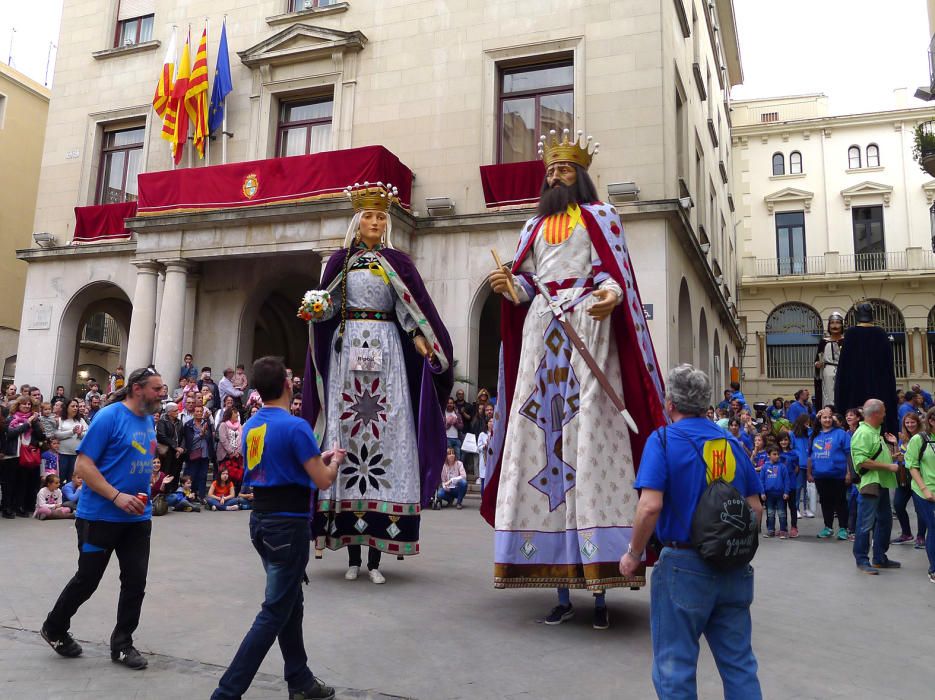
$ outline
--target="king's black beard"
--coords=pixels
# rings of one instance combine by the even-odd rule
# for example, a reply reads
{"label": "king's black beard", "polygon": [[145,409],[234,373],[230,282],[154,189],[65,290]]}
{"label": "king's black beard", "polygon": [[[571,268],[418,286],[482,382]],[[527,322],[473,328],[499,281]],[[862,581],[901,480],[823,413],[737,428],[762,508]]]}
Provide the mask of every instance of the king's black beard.
{"label": "king's black beard", "polygon": [[575,187],[569,186],[559,183],[547,189],[540,197],[537,213],[542,216],[548,216],[566,211],[569,205],[578,202],[577,192]]}

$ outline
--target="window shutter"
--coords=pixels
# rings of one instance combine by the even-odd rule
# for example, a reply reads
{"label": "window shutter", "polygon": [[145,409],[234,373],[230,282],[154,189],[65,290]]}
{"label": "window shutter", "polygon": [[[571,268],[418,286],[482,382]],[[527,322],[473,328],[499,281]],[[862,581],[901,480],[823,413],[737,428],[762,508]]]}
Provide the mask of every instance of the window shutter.
{"label": "window shutter", "polygon": [[119,0],[118,21],[121,21],[154,14],[155,0]]}

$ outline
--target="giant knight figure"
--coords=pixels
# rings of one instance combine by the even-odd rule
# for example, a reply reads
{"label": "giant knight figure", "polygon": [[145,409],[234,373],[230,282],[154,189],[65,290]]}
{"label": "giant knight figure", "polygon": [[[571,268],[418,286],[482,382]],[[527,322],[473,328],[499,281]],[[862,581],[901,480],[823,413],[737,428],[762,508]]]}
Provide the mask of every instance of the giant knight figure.
{"label": "giant knight figure", "polygon": [[[829,315],[827,323],[827,333],[819,342],[817,350],[815,365],[815,401],[820,403],[815,410],[834,404],[835,398],[835,382],[841,353],[843,348],[844,318],[840,312],[834,311]],[[836,408],[840,412],[846,409]]]}
{"label": "giant knight figure", "polygon": [[[540,150],[547,168],[537,214],[523,227],[511,269],[500,268],[489,275],[493,291],[502,295],[502,348],[495,425],[489,453],[492,467],[483,495],[482,514],[495,529],[495,586],[499,588],[552,587],[559,589],[559,604],[545,621],[556,625],[570,616],[569,589],[586,589],[595,593],[595,627],[607,627],[603,593],[607,588],[644,586],[644,571],[631,578],[621,576],[617,564],[629,545],[638,500],[633,485],[644,441],[663,422],[663,382],[646,322],[619,216],[613,206],[600,202],[587,170],[594,154],[579,137],[570,141],[568,131],[542,139]],[[592,370],[549,305],[555,301],[606,377],[598,377]],[[637,431],[632,433],[625,416],[615,405],[608,388],[624,398]]]}

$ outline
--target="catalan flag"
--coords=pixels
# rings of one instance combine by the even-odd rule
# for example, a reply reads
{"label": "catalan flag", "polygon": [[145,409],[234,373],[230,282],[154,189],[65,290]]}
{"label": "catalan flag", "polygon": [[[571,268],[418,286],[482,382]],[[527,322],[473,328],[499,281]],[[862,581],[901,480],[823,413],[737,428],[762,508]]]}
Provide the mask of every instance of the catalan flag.
{"label": "catalan flag", "polygon": [[206,25],[201,38],[192,68],[184,100],[185,108],[193,127],[193,143],[199,154],[199,158],[204,158],[205,150],[205,143],[208,136],[207,118],[208,108],[207,27]]}
{"label": "catalan flag", "polygon": [[568,205],[566,212],[561,213],[550,216],[544,220],[541,226],[542,235],[546,243],[550,245],[557,245],[562,243],[570,237],[577,225],[585,226],[581,216],[581,211],[577,204]]}
{"label": "catalan flag", "polygon": [[[190,71],[190,37],[188,37],[182,52],[171,97],[167,109],[174,113],[173,128],[169,139],[173,145],[173,158],[176,165],[181,161],[183,150],[188,137],[189,123],[189,117],[185,102],[185,98],[189,87]],[[164,139],[166,129],[164,123]]]}
{"label": "catalan flag", "polygon": [[174,76],[177,48],[177,39],[175,30],[173,30],[155,92],[153,100],[153,107],[159,117],[164,120],[166,114],[174,83]]}

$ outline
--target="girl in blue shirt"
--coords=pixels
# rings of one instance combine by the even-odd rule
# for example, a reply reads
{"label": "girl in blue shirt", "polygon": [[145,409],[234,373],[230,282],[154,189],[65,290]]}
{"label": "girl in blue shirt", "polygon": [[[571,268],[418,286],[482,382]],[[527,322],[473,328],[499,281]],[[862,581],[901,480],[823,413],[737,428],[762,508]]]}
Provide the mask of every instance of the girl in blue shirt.
{"label": "girl in blue shirt", "polygon": [[786,502],[790,515],[790,525],[789,538],[798,538],[797,522],[798,516],[798,509],[796,503],[796,495],[798,491],[798,482],[800,470],[798,453],[793,449],[791,436],[786,431],[779,434],[778,443],[780,450],[780,458],[786,466],[790,481],[789,497]]}
{"label": "girl in blue shirt", "polygon": [[793,425],[792,433],[790,437],[792,446],[797,456],[799,465],[799,473],[797,478],[796,507],[802,516],[808,518],[813,518],[814,514],[809,507],[806,466],[809,458],[811,433],[809,417],[803,414],[798,417]]}
{"label": "girl in blue shirt", "polygon": [[847,513],[846,488],[850,481],[848,470],[848,457],[850,450],[850,435],[842,429],[835,426],[831,409],[825,408],[818,413],[820,428],[813,437],[807,465],[807,481],[815,483],[822,509],[824,527],[817,536],[822,539],[831,537],[834,533],[832,527],[836,515],[838,519],[837,539],[847,541]]}

